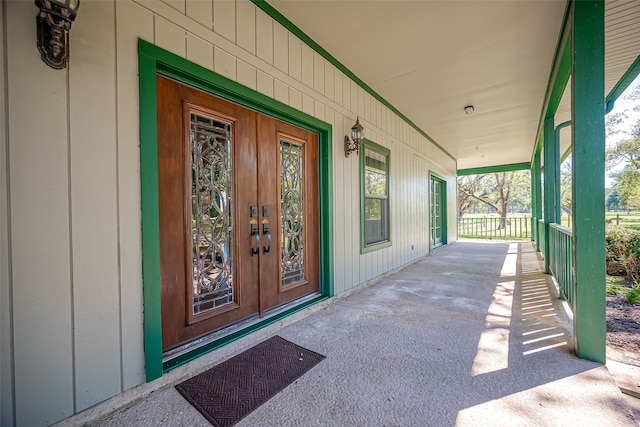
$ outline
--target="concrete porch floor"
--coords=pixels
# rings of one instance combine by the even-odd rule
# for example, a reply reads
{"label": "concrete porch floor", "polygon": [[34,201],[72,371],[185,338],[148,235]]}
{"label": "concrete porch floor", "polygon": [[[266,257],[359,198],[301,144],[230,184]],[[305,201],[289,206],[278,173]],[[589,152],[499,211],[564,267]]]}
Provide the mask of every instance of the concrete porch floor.
{"label": "concrete porch floor", "polygon": [[[245,418],[236,426],[638,426],[626,398],[616,386],[606,367],[577,358],[573,351],[570,322],[550,277],[542,273],[541,262],[531,243],[485,242],[460,241],[436,251],[387,277],[365,286],[346,297],[338,298],[294,323],[268,331],[327,356],[325,360]],[[208,422],[170,386],[150,395],[127,409],[90,424],[103,426],[208,426]]]}

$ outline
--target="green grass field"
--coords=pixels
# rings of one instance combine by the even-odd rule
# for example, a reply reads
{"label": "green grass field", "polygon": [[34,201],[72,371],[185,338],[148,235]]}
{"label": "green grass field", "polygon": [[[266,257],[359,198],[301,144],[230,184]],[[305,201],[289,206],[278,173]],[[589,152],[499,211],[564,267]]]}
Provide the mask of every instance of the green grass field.
{"label": "green grass field", "polygon": [[[611,224],[614,224],[631,227],[631,228],[640,229],[640,211],[633,211],[629,212],[605,212],[605,220],[610,221]],[[497,218],[498,214],[465,214],[462,218]],[[562,214],[562,221],[561,225],[570,227],[572,222],[567,214]],[[509,214],[508,218],[530,217],[530,214]]]}
{"label": "green grass field", "polygon": [[[531,228],[530,223],[520,218],[530,218],[531,214],[508,214],[509,226],[502,229],[498,229],[498,220],[499,216],[496,214],[466,214],[458,221],[458,229],[460,237],[473,238],[527,238],[531,236]],[[607,223],[631,228],[640,230],[640,211],[632,211],[630,212],[606,212],[605,217]],[[572,218],[565,214],[562,217],[561,225],[572,228]]]}
{"label": "green grass field", "polygon": [[[640,211],[632,211],[628,213],[626,212],[605,212],[605,220],[609,223],[623,226],[636,229],[640,229]],[[566,226],[571,228],[571,222],[569,216],[563,213],[562,220],[562,225]]]}
{"label": "green grass field", "polygon": [[460,237],[470,238],[491,239],[510,239],[530,239],[532,231],[530,215],[522,214],[513,214],[508,216],[505,224],[501,227],[499,216],[496,214],[468,214],[463,216],[458,222],[458,233]]}

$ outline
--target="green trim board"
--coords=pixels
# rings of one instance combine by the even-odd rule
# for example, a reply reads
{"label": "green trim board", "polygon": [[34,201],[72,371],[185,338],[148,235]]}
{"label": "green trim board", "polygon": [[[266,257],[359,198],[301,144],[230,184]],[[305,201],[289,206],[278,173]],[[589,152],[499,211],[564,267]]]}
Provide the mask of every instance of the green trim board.
{"label": "green trim board", "polygon": [[[554,84],[551,90],[551,95],[544,98],[550,100],[546,104],[546,117],[554,116],[566,87],[566,83],[571,74],[571,50],[572,42],[571,38],[570,25],[568,19],[574,0],[569,0],[567,6],[567,10],[565,14],[565,18],[561,33],[566,39],[561,38],[556,52],[556,56],[552,70],[553,70],[558,62],[558,69],[556,75],[552,72],[549,82],[553,79]],[[613,108],[615,102],[619,97],[640,73],[640,54],[623,75],[605,98],[605,114],[608,114]],[[541,139],[539,139],[533,152],[538,152],[542,150]],[[563,42],[565,43],[562,51],[562,55],[558,61],[558,54],[560,46]],[[538,129],[538,136],[542,131],[542,115]],[[567,157],[563,155],[563,160]]]}
{"label": "green trim board", "polygon": [[517,163],[501,165],[481,167],[475,168],[461,169],[457,171],[457,176],[462,176],[483,174],[503,172],[517,171],[522,170],[528,170],[531,166],[531,162],[524,162],[520,163]]}
{"label": "green trim board", "polygon": [[[614,107],[615,102],[636,78],[640,73],[640,55],[639,55],[608,94],[605,99],[605,115],[609,113]],[[572,122],[569,120],[556,126],[556,139],[559,143],[559,131],[565,127],[571,126]],[[560,163],[564,162],[571,153],[571,148],[570,145],[561,156],[560,159]]]}
{"label": "green trim board", "polygon": [[607,113],[611,111],[615,102],[635,79],[640,73],[640,54],[636,59],[631,65],[612,89],[605,99],[605,107]]}
{"label": "green trim board", "polygon": [[[392,246],[391,231],[391,196],[390,192],[391,170],[391,158],[389,149],[370,140],[364,139],[361,144],[359,159],[360,191],[360,253],[363,254],[379,250],[388,247]],[[365,201],[366,197],[365,190],[365,148],[368,148],[377,153],[386,157],[386,189],[387,211],[387,231],[388,239],[383,241],[378,242],[366,245],[366,236]]]}
{"label": "green trim board", "polygon": [[431,189],[431,182],[435,180],[441,183],[441,187],[440,201],[442,209],[441,215],[442,217],[442,243],[439,245],[431,245],[431,233],[433,225],[431,224],[432,214],[429,215],[429,250],[430,252],[448,244],[448,228],[447,195],[447,182],[446,178],[432,171],[429,171],[429,210],[433,209],[433,195]]}
{"label": "green trim board", "polygon": [[562,56],[558,65],[558,68],[555,77],[554,85],[551,92],[547,106],[546,117],[554,117],[560,104],[568,83],[571,73],[571,37],[569,34],[566,38]]}
{"label": "green trim board", "polygon": [[[323,299],[334,295],[333,248],[332,138],[332,126],[309,115],[246,87],[139,38],[138,46],[139,63],[141,195],[142,215],[144,331],[146,380],[150,381],[160,377],[167,367],[162,364],[162,326],[160,292],[158,181],[156,76],[160,74],[267,115],[318,134],[319,150],[318,157],[319,165],[320,231],[320,292]],[[182,363],[244,335],[239,333],[203,349],[199,349],[183,357]],[[275,321],[270,318],[251,327],[253,331]]]}
{"label": "green trim board", "polygon": [[533,154],[541,151],[543,142],[541,136],[543,129],[544,118],[554,117],[571,73],[571,19],[574,0],[568,0],[566,6],[562,25],[549,77],[543,105],[536,133],[536,143],[532,155],[533,162]]}
{"label": "green trim board", "polygon": [[301,40],[321,56],[328,61],[367,92],[397,115],[419,133],[426,138],[451,159],[457,162],[456,158],[441,146],[430,136],[389,102],[380,95],[333,56],[298,27],[265,0],[251,0],[256,6],[276,21]]}
{"label": "green trim board", "polygon": [[[557,146],[559,162],[558,165],[557,178],[560,183],[560,166],[568,156],[572,150],[570,145],[567,150],[560,156],[560,143],[561,145],[560,136],[560,132],[563,128],[571,126],[571,120],[568,120],[557,125],[554,130],[555,136],[555,142]],[[559,219],[561,216],[561,212],[556,215]]]}
{"label": "green trim board", "polygon": [[156,60],[153,56],[145,54],[146,46],[139,42],[139,72],[140,158],[142,233],[143,291],[145,368],[147,382],[162,376],[162,331],[160,279],[159,199],[158,180],[157,119],[156,96]]}
{"label": "green trim board", "polygon": [[559,134],[555,133],[557,129],[554,128],[553,138],[554,164],[554,218],[556,223],[560,223],[562,215],[561,208],[561,160],[560,143]]}

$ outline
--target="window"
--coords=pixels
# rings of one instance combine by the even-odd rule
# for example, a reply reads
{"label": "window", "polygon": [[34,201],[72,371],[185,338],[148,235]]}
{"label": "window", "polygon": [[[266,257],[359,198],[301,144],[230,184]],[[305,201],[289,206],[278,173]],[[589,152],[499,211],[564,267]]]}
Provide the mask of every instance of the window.
{"label": "window", "polygon": [[361,187],[361,243],[362,253],[390,246],[389,195],[389,150],[370,141],[365,140],[361,154],[360,165]]}

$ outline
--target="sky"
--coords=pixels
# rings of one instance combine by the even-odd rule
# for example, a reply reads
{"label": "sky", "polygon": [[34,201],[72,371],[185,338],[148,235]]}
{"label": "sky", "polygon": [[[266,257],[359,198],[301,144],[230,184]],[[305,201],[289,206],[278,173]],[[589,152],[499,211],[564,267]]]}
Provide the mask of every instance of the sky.
{"label": "sky", "polygon": [[640,99],[632,100],[626,98],[635,88],[640,87],[640,75],[638,75],[621,96],[616,100],[614,108],[609,114],[615,114],[623,111],[628,110],[629,117],[621,126],[621,130],[630,129],[633,124],[635,124],[640,117],[640,111],[635,112],[632,110],[634,106],[640,106]]}

